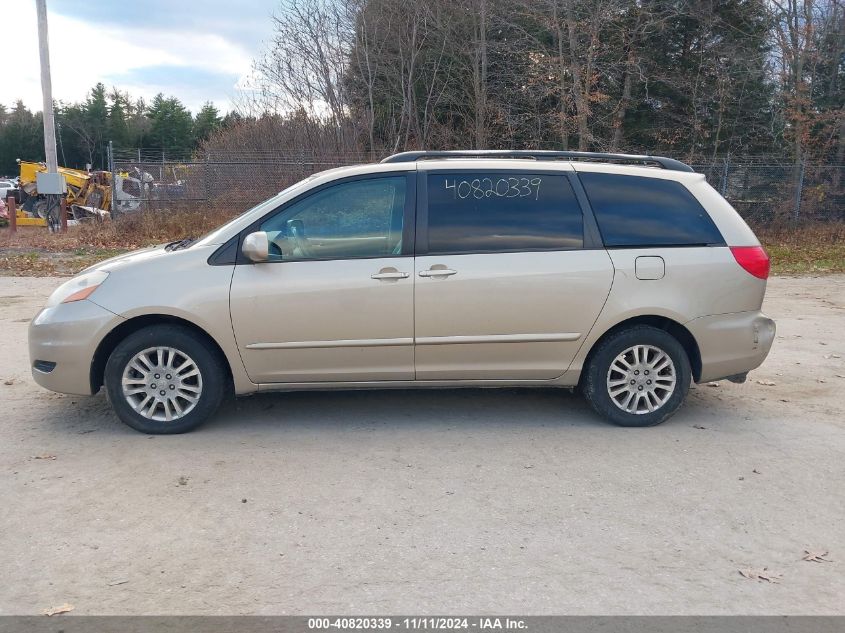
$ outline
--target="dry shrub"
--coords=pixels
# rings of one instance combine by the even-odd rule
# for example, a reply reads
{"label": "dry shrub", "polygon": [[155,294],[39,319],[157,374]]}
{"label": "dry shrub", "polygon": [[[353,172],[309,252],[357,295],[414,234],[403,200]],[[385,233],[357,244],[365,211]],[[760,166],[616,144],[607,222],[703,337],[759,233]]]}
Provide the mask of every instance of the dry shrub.
{"label": "dry shrub", "polygon": [[756,229],[756,234],[765,247],[772,260],[773,271],[777,274],[805,274],[845,272],[845,222],[813,222],[791,223],[784,221]]}
{"label": "dry shrub", "polygon": [[797,223],[786,220],[780,220],[767,225],[754,227],[755,232],[760,240],[765,245],[790,245],[794,246],[817,245],[839,245],[845,243],[845,222],[801,222]]}
{"label": "dry shrub", "polygon": [[127,213],[113,221],[85,223],[68,229],[67,233],[52,234],[42,227],[20,227],[13,237],[6,228],[0,234],[0,246],[19,249],[34,249],[52,251],[64,251],[84,249],[134,249],[191,237],[198,237],[212,230],[241,212],[246,208],[242,203],[228,205],[219,200],[215,205],[206,207],[185,205]]}
{"label": "dry shrub", "polygon": [[171,207],[164,209],[155,209],[136,213],[126,214],[115,221],[99,224],[86,224],[79,227],[77,232],[80,242],[90,246],[108,248],[134,248],[192,237],[198,237],[215,228],[235,215],[238,211],[233,212],[221,207],[180,209]]}

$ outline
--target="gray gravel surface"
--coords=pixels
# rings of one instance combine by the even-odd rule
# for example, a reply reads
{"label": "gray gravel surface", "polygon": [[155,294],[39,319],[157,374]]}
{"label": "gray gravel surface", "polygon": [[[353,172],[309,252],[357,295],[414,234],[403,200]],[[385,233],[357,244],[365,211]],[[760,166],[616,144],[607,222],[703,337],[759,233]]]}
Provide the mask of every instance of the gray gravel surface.
{"label": "gray gravel surface", "polygon": [[[623,430],[602,424],[576,395],[556,390],[350,392],[262,395],[234,401],[197,433],[151,438],[123,426],[111,413],[104,395],[82,398],[52,394],[37,387],[29,377],[25,327],[59,279],[0,277],[0,391],[2,418],[0,425],[0,614],[32,614],[68,602],[78,614],[503,613],[536,614],[832,614],[845,612],[845,411],[845,276],[772,279],[765,310],[778,321],[778,337],[768,362],[745,384],[696,385],[683,409],[662,427]],[[803,562],[804,551],[827,552],[831,562]],[[739,570],[757,570],[779,582],[743,578]]]}

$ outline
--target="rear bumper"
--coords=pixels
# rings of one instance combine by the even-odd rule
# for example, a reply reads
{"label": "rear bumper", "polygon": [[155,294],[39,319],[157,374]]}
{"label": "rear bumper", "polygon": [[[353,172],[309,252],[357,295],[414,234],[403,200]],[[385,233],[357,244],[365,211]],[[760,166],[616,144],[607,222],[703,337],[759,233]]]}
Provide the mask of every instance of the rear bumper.
{"label": "rear bumper", "polygon": [[758,311],[752,311],[708,316],[695,319],[685,324],[698,343],[702,366],[699,382],[717,380],[736,375],[746,373],[760,366],[770,351],[775,335],[776,327],[774,321]]}
{"label": "rear bumper", "polygon": [[39,312],[30,324],[28,338],[31,370],[34,382],[47,389],[62,393],[85,395],[92,395],[90,375],[92,360],[97,347],[107,333],[124,319],[88,300],[83,300],[46,308]]}

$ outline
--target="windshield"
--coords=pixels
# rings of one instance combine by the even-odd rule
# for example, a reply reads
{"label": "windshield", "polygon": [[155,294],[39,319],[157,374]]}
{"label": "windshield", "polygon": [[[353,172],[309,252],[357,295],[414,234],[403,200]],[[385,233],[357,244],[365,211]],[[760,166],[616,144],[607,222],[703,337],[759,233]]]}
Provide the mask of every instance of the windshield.
{"label": "windshield", "polygon": [[228,229],[233,225],[249,214],[264,207],[272,208],[275,202],[278,197],[289,193],[303,186],[315,178],[319,174],[315,174],[297,182],[283,190],[271,198],[260,202],[252,207],[241,213],[219,227],[207,233],[191,244],[192,245],[200,244],[201,245],[214,244],[221,241],[221,236],[228,232]]}

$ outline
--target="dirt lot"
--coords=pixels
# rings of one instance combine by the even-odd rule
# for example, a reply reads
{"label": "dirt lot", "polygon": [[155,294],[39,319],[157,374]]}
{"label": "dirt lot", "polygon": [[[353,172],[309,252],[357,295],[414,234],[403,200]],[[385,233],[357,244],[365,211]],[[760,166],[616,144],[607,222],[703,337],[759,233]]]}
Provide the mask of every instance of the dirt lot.
{"label": "dirt lot", "polygon": [[[78,614],[493,613],[552,614],[845,614],[845,418],[842,395],[845,384],[845,277],[773,278],[765,310],[778,321],[778,337],[768,362],[745,383],[695,386],[684,409],[664,426],[637,430],[605,426],[573,394],[551,390],[319,393],[256,396],[233,403],[198,433],[150,438],[126,428],[111,415],[104,397],[82,398],[55,395],[37,388],[29,377],[25,327],[59,279],[0,278],[0,324],[4,338],[0,372],[3,419],[0,425],[0,571],[0,614],[31,614],[68,602]],[[777,583],[743,578],[737,570],[768,568]],[[829,553],[830,562],[803,562],[805,551]]]}

